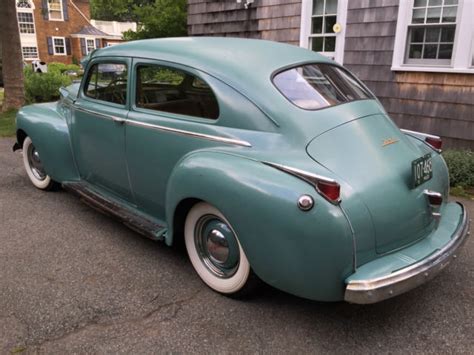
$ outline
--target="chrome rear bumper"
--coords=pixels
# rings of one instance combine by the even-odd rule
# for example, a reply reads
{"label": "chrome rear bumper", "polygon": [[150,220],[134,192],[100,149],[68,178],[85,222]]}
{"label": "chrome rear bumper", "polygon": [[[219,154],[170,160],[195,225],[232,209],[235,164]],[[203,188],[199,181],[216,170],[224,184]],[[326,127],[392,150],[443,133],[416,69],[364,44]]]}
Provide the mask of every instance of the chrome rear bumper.
{"label": "chrome rear bumper", "polygon": [[368,304],[375,303],[390,298],[408,291],[422,284],[436,276],[451,260],[457,257],[458,250],[464,243],[469,235],[469,221],[465,207],[461,204],[462,210],[462,216],[461,221],[450,242],[441,249],[432,254],[428,257],[416,263],[392,273],[378,278],[362,280],[352,280],[347,284],[344,298],[346,302],[361,304]]}

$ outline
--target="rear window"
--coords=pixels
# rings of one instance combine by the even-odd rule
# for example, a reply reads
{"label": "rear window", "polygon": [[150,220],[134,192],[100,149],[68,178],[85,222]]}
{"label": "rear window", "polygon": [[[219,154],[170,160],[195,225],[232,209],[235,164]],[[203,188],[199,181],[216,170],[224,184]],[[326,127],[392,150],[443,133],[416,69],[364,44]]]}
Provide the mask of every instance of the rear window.
{"label": "rear window", "polygon": [[342,103],[358,100],[369,99],[374,98],[355,77],[345,70],[330,64],[323,64],[319,63],[300,66],[283,71],[274,76],[273,80],[274,84],[285,97],[298,107],[309,110],[314,110],[336,105]]}

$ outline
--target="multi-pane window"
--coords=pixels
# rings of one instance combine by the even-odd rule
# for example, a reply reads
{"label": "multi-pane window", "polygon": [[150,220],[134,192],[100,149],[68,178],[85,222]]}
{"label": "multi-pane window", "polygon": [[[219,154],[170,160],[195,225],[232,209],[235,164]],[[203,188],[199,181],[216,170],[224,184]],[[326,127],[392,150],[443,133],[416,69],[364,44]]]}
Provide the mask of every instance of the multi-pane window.
{"label": "multi-pane window", "polygon": [[62,0],[48,0],[48,7],[49,19],[52,20],[63,20]]}
{"label": "multi-pane window", "polygon": [[63,37],[53,37],[53,44],[54,54],[57,55],[65,55],[66,53],[65,38]]}
{"label": "multi-pane window", "polygon": [[408,39],[406,55],[406,63],[411,64],[450,64],[453,55],[458,7],[458,0],[414,0],[414,4],[411,15],[411,23],[408,30]]}
{"label": "multi-pane window", "polygon": [[86,52],[87,54],[91,53],[95,48],[96,50],[95,41],[94,39],[93,39],[86,39]]}
{"label": "multi-pane window", "polygon": [[37,47],[29,46],[24,46],[26,47],[22,47],[22,49],[23,59],[27,60],[28,59],[37,59],[38,57],[38,52]]}
{"label": "multi-pane window", "polygon": [[30,12],[18,12],[18,22],[20,33],[25,34],[34,34],[35,32],[34,22],[33,18],[33,14]]}
{"label": "multi-pane window", "polygon": [[333,28],[336,23],[337,17],[337,0],[313,0],[311,23],[310,46],[312,50],[319,52],[334,52],[336,43],[336,34]]}

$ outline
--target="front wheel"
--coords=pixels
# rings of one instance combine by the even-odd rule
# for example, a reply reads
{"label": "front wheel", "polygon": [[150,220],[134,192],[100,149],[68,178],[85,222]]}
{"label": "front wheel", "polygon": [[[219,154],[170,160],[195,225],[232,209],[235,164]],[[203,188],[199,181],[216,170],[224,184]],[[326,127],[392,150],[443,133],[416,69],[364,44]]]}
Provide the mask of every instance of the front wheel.
{"label": "front wheel", "polygon": [[23,160],[25,169],[29,178],[33,185],[39,189],[44,190],[50,190],[56,187],[57,183],[50,178],[46,173],[43,167],[40,157],[39,153],[36,149],[30,137],[26,137],[23,143],[22,152],[23,150]]}
{"label": "front wheel", "polygon": [[200,202],[193,206],[186,218],[185,225],[185,243],[189,257],[194,268],[202,280],[211,288],[220,293],[236,297],[246,296],[254,288],[256,276],[252,272],[249,262],[231,225],[220,211],[208,203]]}

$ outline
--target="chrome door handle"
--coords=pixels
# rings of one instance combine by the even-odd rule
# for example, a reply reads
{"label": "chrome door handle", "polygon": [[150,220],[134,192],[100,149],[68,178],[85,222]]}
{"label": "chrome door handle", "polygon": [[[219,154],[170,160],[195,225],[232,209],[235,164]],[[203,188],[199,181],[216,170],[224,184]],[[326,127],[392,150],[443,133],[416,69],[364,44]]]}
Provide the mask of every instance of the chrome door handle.
{"label": "chrome door handle", "polygon": [[120,124],[124,124],[126,120],[125,119],[113,116],[112,119],[115,122]]}

